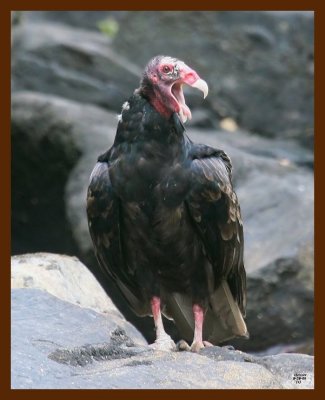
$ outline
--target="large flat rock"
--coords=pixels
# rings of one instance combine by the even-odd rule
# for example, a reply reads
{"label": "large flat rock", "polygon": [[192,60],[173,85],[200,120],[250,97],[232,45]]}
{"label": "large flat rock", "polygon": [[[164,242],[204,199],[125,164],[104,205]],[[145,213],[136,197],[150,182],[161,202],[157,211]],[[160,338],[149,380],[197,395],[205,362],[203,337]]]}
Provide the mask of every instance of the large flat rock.
{"label": "large flat rock", "polygon": [[[204,389],[244,389],[313,388],[313,357],[304,355],[282,355],[271,357],[256,357],[240,352],[217,347],[206,349],[197,354],[189,353],[154,351],[147,346],[129,330],[123,330],[118,323],[109,316],[69,303],[38,289],[28,289],[12,289],[11,350],[11,380],[13,389],[125,389],[130,388],[149,389],[185,389],[189,388]],[[299,373],[301,378],[300,383],[295,380]]]}

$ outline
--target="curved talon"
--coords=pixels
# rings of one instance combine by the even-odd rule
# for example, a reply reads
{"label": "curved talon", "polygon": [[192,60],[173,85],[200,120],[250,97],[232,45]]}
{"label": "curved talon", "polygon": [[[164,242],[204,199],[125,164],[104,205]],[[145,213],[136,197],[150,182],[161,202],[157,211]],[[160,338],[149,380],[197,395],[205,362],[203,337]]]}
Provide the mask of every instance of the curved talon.
{"label": "curved talon", "polygon": [[189,347],[188,343],[184,340],[183,339],[179,341],[176,346],[177,351],[184,351],[199,352],[202,348],[209,347],[214,347],[212,346],[214,345],[207,341],[193,341],[192,345],[190,346]]}
{"label": "curved talon", "polygon": [[204,346],[207,347],[213,347],[215,346],[211,343],[207,341],[203,341]]}
{"label": "curved talon", "polygon": [[192,346],[191,344],[190,350],[193,352],[198,352],[202,349],[208,347],[213,347],[213,344],[207,341],[193,341]]}
{"label": "curved talon", "polygon": [[190,351],[191,349],[187,342],[183,339],[179,341],[176,346],[177,346],[177,350],[180,351]]}
{"label": "curved talon", "polygon": [[200,351],[201,349],[205,347],[203,343],[204,342],[200,342],[194,341],[191,346],[190,348],[191,352],[195,352],[196,353]]}

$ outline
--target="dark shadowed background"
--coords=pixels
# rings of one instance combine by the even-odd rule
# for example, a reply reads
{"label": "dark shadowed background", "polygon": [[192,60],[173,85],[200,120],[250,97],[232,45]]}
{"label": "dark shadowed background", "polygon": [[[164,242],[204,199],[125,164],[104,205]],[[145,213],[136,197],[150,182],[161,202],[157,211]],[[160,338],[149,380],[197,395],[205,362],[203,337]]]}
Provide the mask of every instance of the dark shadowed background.
{"label": "dark shadowed background", "polygon": [[[236,343],[236,347],[253,352],[275,353],[292,351],[313,354],[313,279],[314,257],[313,226],[314,210],[313,143],[314,17],[312,12],[264,12],[240,11],[170,12],[38,11],[34,12],[15,12],[12,16],[12,254],[19,254],[43,251],[75,255],[93,271],[96,264],[87,226],[85,207],[86,190],[90,174],[97,157],[113,143],[117,122],[116,113],[138,85],[142,69],[152,56],[162,54],[177,57],[196,70],[209,86],[209,96],[203,101],[200,95],[189,89],[184,93],[194,118],[186,125],[191,139],[225,149],[234,164],[234,182],[243,213],[245,240],[245,263],[248,276],[248,298],[247,323],[251,336],[250,340]],[[154,338],[153,324],[150,318],[139,319],[130,312],[112,284],[105,284],[104,288],[122,312],[151,342]],[[170,322],[167,329],[174,337],[179,336]],[[96,271],[96,278],[102,283],[102,276]]]}

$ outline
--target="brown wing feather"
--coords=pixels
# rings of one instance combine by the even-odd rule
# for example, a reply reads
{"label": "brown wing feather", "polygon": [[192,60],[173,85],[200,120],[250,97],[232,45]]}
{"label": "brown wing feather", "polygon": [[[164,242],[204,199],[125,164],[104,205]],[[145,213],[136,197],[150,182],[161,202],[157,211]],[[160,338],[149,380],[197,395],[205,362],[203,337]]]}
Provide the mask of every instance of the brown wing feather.
{"label": "brown wing feather", "polygon": [[222,151],[201,145],[192,152],[193,161],[191,165],[192,173],[192,189],[187,201],[188,208],[191,215],[204,244],[206,253],[213,268],[214,278],[216,287],[222,280],[227,279],[231,291],[244,316],[246,305],[246,276],[243,259],[243,250],[244,246],[243,229],[239,203],[231,182],[232,166],[229,157]]}
{"label": "brown wing feather", "polygon": [[112,278],[134,311],[140,315],[145,315],[149,312],[148,305],[142,297],[140,288],[136,284],[136,280],[132,279],[132,273],[128,268],[124,259],[120,231],[120,207],[119,200],[114,193],[109,176],[109,166],[107,162],[98,162],[95,167],[91,175],[87,196],[87,212],[89,229],[98,261],[104,273]]}

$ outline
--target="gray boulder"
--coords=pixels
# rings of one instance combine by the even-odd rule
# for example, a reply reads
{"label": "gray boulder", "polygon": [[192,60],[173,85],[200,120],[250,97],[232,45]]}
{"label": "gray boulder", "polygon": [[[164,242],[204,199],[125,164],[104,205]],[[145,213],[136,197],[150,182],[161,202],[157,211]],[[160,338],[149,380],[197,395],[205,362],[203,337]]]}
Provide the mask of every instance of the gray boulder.
{"label": "gray boulder", "polygon": [[75,257],[46,253],[35,253],[13,256],[11,259],[11,289],[24,288],[31,288],[43,290],[61,299],[84,308],[88,308],[103,313],[109,313],[123,319],[122,315],[118,311],[115,306],[89,270]]}
{"label": "gray boulder", "polygon": [[[314,333],[314,318],[313,265],[309,264],[313,258],[311,253],[307,264],[304,264],[300,257],[303,251],[297,256],[277,259],[263,268],[248,275],[247,288],[248,295],[247,316],[246,321],[250,335],[250,341],[231,341],[234,346],[243,350],[267,353],[276,354],[280,351],[287,352],[303,351],[313,355],[313,347],[311,343]],[[269,352],[264,351],[269,348]]]}
{"label": "gray boulder", "polygon": [[123,11],[67,11],[69,10],[61,11],[27,11],[23,13],[23,18],[27,21],[33,23],[42,22],[55,23],[59,23],[78,28],[93,30],[98,32],[100,22],[112,17],[118,21],[122,17],[124,13]]}
{"label": "gray boulder", "polygon": [[32,90],[56,95],[86,103],[96,104],[109,109],[118,110],[123,102],[138,85],[141,71],[138,67],[115,51],[111,49],[111,39],[99,32],[93,32],[70,27],[60,24],[29,22],[24,19],[13,31],[12,62],[12,90]]}
{"label": "gray boulder", "polygon": [[[31,303],[40,295],[40,302],[45,293],[52,295],[48,298],[56,298],[75,306],[77,310],[83,309],[89,311],[89,315],[93,315],[90,310],[109,319],[110,324],[106,333],[107,335],[117,329],[123,330],[128,335],[132,337],[135,342],[142,345],[147,343],[143,337],[131,324],[127,322],[100,285],[88,268],[75,257],[50,253],[30,253],[11,257],[11,288],[14,293],[18,293],[17,289],[29,289],[25,294],[30,293],[33,299],[33,293],[37,293]],[[25,307],[29,308],[27,300]],[[40,308],[40,314],[42,314],[42,305]],[[54,318],[60,318],[60,315]],[[69,340],[73,340],[70,336]]]}
{"label": "gray boulder", "polygon": [[[88,175],[99,153],[103,150],[102,146],[109,146],[115,132],[116,116],[97,107],[67,101],[62,98],[28,92],[30,93],[15,93],[12,97],[12,146],[13,150],[12,165],[12,219],[13,241],[12,246],[14,254],[40,250],[65,253],[73,255],[78,253],[78,247],[82,245],[80,236],[80,242],[77,247],[71,231],[70,225],[67,221],[67,212],[64,204],[65,192],[68,176],[73,168],[77,163],[79,169],[84,170],[84,175],[81,179]],[[75,221],[77,229],[84,219],[85,195],[81,194],[78,205],[82,218]],[[87,233],[87,242],[89,248],[89,237]],[[82,158],[82,163],[78,163]]]}
{"label": "gray boulder", "polygon": [[11,185],[12,201],[12,254],[19,254],[27,252],[44,251],[71,254],[77,254],[77,246],[67,222],[64,201],[64,189],[70,172],[80,156],[80,152],[77,142],[72,140],[71,133],[73,126],[68,124],[64,117],[59,119],[50,118],[48,111],[50,100],[43,97],[43,102],[37,102],[35,96],[30,98],[30,104],[34,103],[33,107],[25,106],[13,96],[12,101],[11,139],[12,153]]}
{"label": "gray boulder", "polygon": [[38,289],[12,289],[11,306],[11,381],[12,389],[185,389],[239,389],[248,388],[255,389],[304,388],[313,389],[313,357],[298,354],[294,355],[283,354],[271,357],[254,357],[237,351],[222,349],[215,347],[204,349],[199,354],[176,352],[163,352],[151,350],[133,331],[123,329],[111,314],[105,316],[92,310],[71,304]]}
{"label": "gray boulder", "polygon": [[[286,345],[312,340],[313,334],[313,174],[309,167],[312,162],[312,153],[293,142],[258,138],[241,131],[230,132],[212,131],[201,132],[190,128],[187,133],[194,141],[206,143],[225,150],[231,156],[234,166],[234,181],[241,204],[245,233],[245,262],[248,275],[248,303],[247,322],[252,339],[236,347],[257,351],[281,344]],[[53,184],[51,178],[55,173],[55,168],[64,168],[57,157],[56,164],[38,163],[41,148],[45,155],[52,154],[51,144],[57,143],[57,154],[69,160],[69,154],[75,154],[74,164],[65,167],[66,180],[60,184],[64,187],[54,189],[65,191],[64,203],[66,219],[64,223],[68,225],[77,249],[76,253],[93,271],[97,270],[96,276],[123,312],[146,336],[149,340],[153,340],[154,332],[151,320],[135,318],[115,291],[115,287],[111,282],[107,283],[98,271],[88,230],[85,212],[85,199],[89,176],[99,154],[105,151],[113,142],[117,121],[115,115],[90,105],[85,105],[57,97],[28,92],[17,93],[12,95],[13,155],[28,152],[28,158],[13,157],[13,171],[19,171],[21,184],[33,180],[39,202],[34,205],[35,213],[26,226],[26,233],[34,232],[36,241],[45,236],[44,226],[53,226],[53,221],[41,212],[43,204],[51,204],[46,210],[57,207],[49,191],[39,183],[39,175],[50,178],[43,181],[51,188]],[[13,218],[17,218],[25,208],[14,201]],[[13,198],[22,191],[28,199],[28,193],[14,183]],[[13,236],[14,242],[21,231],[16,230]],[[40,225],[40,230],[35,229],[35,217]],[[37,220],[37,211],[43,218]],[[167,329],[173,329],[170,323]],[[44,151],[44,142],[47,146]]]}

